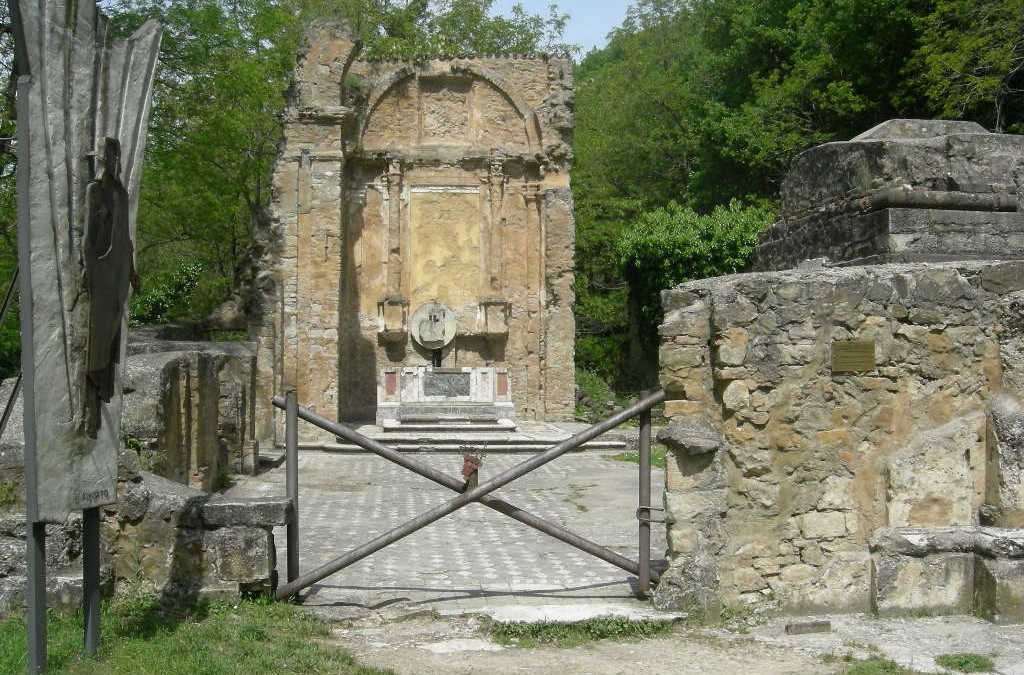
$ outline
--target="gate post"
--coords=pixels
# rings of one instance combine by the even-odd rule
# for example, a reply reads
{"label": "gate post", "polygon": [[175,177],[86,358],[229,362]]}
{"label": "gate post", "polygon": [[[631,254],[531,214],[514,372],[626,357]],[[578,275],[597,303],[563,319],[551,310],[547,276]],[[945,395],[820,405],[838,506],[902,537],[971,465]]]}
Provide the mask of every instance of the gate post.
{"label": "gate post", "polygon": [[298,500],[298,407],[297,394],[295,390],[288,390],[286,396],[286,491],[290,506],[290,514],[286,531],[287,561],[287,582],[290,583],[299,577],[299,527]]}
{"label": "gate post", "polygon": [[[651,512],[650,506],[651,490],[651,408],[647,407],[639,415],[640,427],[638,444],[639,456],[639,506],[638,510],[639,532],[639,550],[638,554],[639,580],[639,592],[645,596],[650,590],[650,546]],[[641,392],[641,399],[647,398],[649,392],[645,390]]]}

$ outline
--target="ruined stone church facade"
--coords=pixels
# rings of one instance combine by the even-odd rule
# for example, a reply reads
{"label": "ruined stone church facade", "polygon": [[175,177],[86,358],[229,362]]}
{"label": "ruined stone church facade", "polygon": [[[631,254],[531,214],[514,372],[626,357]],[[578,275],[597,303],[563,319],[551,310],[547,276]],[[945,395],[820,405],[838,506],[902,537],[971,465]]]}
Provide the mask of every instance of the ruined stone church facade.
{"label": "ruined stone church facade", "polygon": [[[572,292],[574,228],[569,180],[572,119],[572,62],[566,58],[498,56],[416,62],[358,60],[358,44],[344,29],[319,27],[309,30],[298,61],[273,183],[274,195],[249,327],[259,346],[258,406],[289,389],[296,389],[301,404],[333,419],[372,420],[384,376],[406,367],[439,366],[447,370],[488,367],[492,385],[510,400],[519,419],[556,420],[572,417],[574,391]],[[417,338],[413,317],[421,307],[443,307],[450,335],[440,348]],[[257,414],[260,438],[273,437],[274,427],[269,408]]]}

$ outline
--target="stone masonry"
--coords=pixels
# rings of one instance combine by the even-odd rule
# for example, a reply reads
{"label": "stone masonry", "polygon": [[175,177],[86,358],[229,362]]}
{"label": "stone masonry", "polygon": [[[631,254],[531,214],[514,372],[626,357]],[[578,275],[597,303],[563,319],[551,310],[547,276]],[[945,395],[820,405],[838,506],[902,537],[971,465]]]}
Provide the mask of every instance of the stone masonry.
{"label": "stone masonry", "polygon": [[[1024,565],[1019,541],[1024,505],[1021,487],[1024,373],[1024,263],[1012,241],[986,260],[830,266],[821,262],[786,271],[749,273],[691,282],[663,293],[661,372],[669,424],[659,437],[673,451],[666,478],[671,566],[657,592],[659,604],[715,609],[743,604],[789,611],[878,611],[883,613],[976,611],[1001,621],[1024,618]],[[848,164],[823,164],[810,173],[800,158],[787,180],[790,191],[806,193],[805,219],[777,223],[797,238],[787,259],[770,232],[763,241],[762,267],[782,266],[796,256],[831,257],[851,240],[848,217],[856,207],[844,202],[846,185],[832,186]],[[883,162],[895,172],[921,166],[899,160],[917,146],[961,148],[934,166],[955,166],[960,175],[990,175],[989,196],[1009,193],[1011,167],[1024,156],[994,160],[985,148],[1022,148],[1020,137],[951,140],[943,123],[890,123],[890,133],[911,133],[909,141],[890,137]],[[975,210],[932,221],[932,241],[941,240],[945,222],[1012,222],[1015,236],[1024,236],[1020,212]],[[884,236],[872,255],[889,256]],[[956,249],[928,252],[939,257],[955,258]],[[892,209],[882,209],[877,216],[892,222]],[[932,193],[931,205],[946,198]],[[942,192],[936,178],[929,189]]]}
{"label": "stone masonry", "polygon": [[251,334],[259,341],[258,438],[280,440],[268,400],[295,387],[301,404],[332,418],[373,420],[378,378],[385,368],[430,364],[434,354],[410,340],[410,316],[425,303],[440,302],[456,315],[457,336],[441,355],[441,366],[508,368],[512,395],[519,419],[568,419],[573,410],[573,207],[569,181],[572,117],[572,67],[569,58],[496,56],[411,62],[357,60],[358,46],[345,29],[316,27],[309,30],[298,60],[275,176],[270,220],[262,236],[263,257],[253,287]]}

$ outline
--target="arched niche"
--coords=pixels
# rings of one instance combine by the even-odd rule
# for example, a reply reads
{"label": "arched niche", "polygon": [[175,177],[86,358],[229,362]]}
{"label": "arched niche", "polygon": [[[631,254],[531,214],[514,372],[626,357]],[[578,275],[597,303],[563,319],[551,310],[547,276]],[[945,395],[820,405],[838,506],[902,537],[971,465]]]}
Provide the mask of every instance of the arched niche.
{"label": "arched niche", "polygon": [[417,148],[450,148],[460,150],[460,154],[485,154],[494,147],[510,154],[535,155],[541,147],[537,122],[533,112],[525,102],[508,89],[500,76],[470,64],[453,63],[447,71],[422,73],[411,67],[400,68],[388,78],[368,103],[368,112],[360,134],[360,145],[366,153],[408,151]]}

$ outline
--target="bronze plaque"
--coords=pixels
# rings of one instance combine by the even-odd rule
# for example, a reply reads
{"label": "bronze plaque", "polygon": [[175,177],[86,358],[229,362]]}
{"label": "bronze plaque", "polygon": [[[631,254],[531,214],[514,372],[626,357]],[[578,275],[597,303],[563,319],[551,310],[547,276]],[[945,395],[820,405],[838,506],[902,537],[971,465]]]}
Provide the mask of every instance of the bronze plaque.
{"label": "bronze plaque", "polygon": [[831,369],[833,373],[843,373],[871,371],[875,370],[875,342],[871,340],[847,340],[832,342],[831,361]]}

